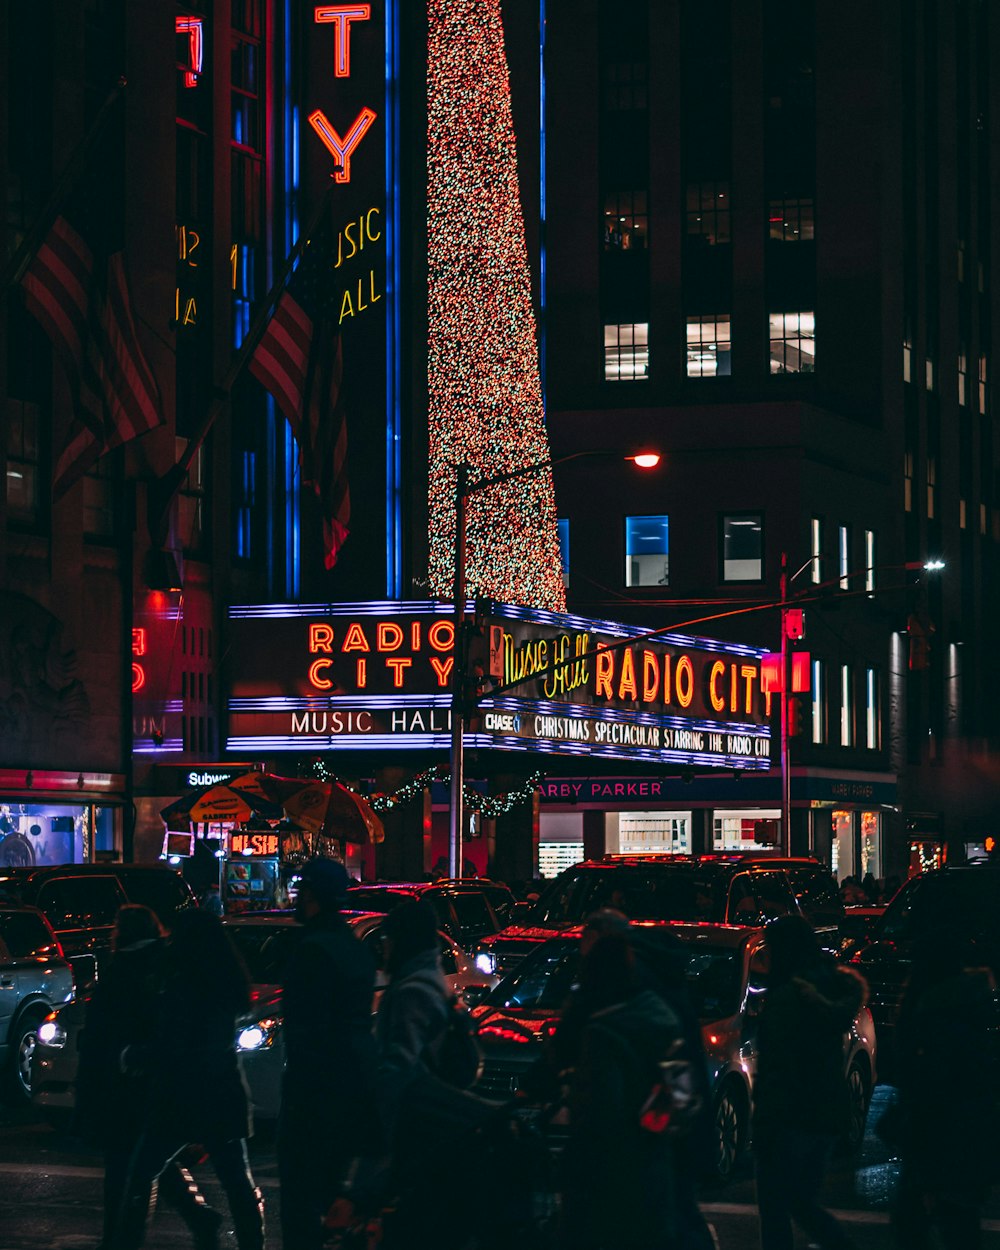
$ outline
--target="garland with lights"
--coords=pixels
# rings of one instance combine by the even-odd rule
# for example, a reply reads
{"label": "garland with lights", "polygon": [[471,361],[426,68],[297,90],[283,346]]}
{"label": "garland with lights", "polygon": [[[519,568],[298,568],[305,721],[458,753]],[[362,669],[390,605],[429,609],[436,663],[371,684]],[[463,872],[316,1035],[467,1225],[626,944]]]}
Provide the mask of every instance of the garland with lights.
{"label": "garland with lights", "polygon": [[[537,336],[518,179],[516,148],[500,0],[428,0],[428,208],[429,576],[432,593],[450,601],[454,587],[456,465],[469,464],[471,483],[549,461],[537,350]],[[469,596],[558,611],[565,609],[552,471],[546,467],[468,496],[466,584]]]}
{"label": "garland with lights", "polygon": [[[491,796],[482,794],[468,786],[464,787],[463,807],[480,813],[486,820],[507,814],[530,799],[546,774],[537,770],[519,787],[505,793]],[[408,782],[391,793],[377,792],[364,796],[378,815],[406,805],[422,794],[425,789],[435,782],[450,785],[450,773],[447,766],[435,766],[416,775]],[[361,792],[328,770],[321,758],[313,763],[313,774],[318,780],[335,782],[357,795]]]}

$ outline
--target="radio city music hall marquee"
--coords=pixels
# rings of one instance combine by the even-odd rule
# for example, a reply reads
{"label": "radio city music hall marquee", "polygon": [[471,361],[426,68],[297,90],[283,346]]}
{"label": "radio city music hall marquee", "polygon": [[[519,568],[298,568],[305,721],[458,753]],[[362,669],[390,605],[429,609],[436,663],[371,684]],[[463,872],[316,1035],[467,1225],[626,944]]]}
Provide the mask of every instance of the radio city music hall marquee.
{"label": "radio city music hall marquee", "polygon": [[[470,671],[476,672],[481,695],[468,721],[465,746],[766,770],[770,765],[770,696],[760,689],[761,650],[745,646],[670,634],[651,639],[635,627],[491,603],[469,645]],[[386,601],[327,605],[249,605],[229,609],[226,674],[229,721],[227,750],[235,752],[446,749],[450,742],[454,625],[449,604]]]}

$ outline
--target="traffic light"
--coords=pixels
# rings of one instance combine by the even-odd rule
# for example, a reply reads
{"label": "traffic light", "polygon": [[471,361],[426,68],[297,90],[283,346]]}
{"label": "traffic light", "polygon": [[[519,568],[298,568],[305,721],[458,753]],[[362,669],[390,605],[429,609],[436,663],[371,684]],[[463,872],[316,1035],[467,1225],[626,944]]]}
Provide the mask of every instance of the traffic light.
{"label": "traffic light", "polygon": [[789,696],[788,707],[788,732],[790,739],[801,736],[803,729],[803,712],[800,699],[793,695]]}

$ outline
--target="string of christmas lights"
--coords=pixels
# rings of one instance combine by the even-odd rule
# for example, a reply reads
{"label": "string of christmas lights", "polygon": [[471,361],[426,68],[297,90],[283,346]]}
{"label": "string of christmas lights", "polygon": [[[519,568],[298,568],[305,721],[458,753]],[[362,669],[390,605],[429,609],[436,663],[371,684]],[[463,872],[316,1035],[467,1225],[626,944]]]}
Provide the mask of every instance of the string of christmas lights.
{"label": "string of christmas lights", "polygon": [[[537,770],[518,788],[498,795],[484,795],[468,786],[464,787],[464,809],[477,811],[486,819],[492,819],[508,813],[529,800],[546,775]],[[446,786],[450,784],[450,772],[447,766],[436,766],[420,773],[393,792],[377,792],[364,796],[378,815],[406,805],[418,797],[435,781]],[[354,793],[362,793],[328,769],[320,758],[313,763],[313,773],[318,780],[335,782]]]}
{"label": "string of christmas lights", "polygon": [[[456,465],[469,463],[471,483],[549,461],[538,362],[536,330],[523,221],[500,0],[428,0],[428,314],[430,585],[435,596],[451,600],[454,579]],[[510,603],[553,610],[565,610],[552,472],[546,468],[470,495],[467,513],[467,593]]]}

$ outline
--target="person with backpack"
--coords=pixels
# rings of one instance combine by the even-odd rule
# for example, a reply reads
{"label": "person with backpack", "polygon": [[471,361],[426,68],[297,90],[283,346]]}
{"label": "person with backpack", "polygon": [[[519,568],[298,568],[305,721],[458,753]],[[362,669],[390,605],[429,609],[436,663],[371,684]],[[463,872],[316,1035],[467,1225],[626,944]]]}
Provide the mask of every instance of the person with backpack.
{"label": "person with backpack", "polygon": [[[475,1213],[475,1190],[470,1173],[467,1185],[457,1180],[462,1161],[480,1152],[473,1139],[496,1115],[497,1105],[467,1091],[477,1076],[479,1055],[466,1011],[457,1004],[440,969],[440,945],[437,917],[429,902],[415,899],[401,904],[388,913],[381,929],[384,965],[390,979],[380,1001],[375,1030],[379,1068],[379,1087],[382,1118],[388,1137],[392,1183],[400,1196],[398,1226],[404,1244],[435,1246],[439,1250],[463,1243]],[[439,1199],[445,1191],[449,1196],[446,1204]]]}
{"label": "person with backpack", "polygon": [[794,1220],[822,1250],[844,1250],[852,1244],[843,1228],[818,1200],[833,1145],[849,1126],[850,1102],[845,1067],[844,1038],[867,996],[867,984],[851,967],[838,965],[822,951],[812,928],[801,915],[783,915],[765,928],[764,944],[769,960],[767,990],[758,1028],[758,1054],[754,1098],[753,1137],[762,1250],[792,1250]]}
{"label": "person with backpack", "polygon": [[374,960],[340,915],[349,879],[343,864],[327,858],[314,858],[302,866],[295,913],[304,931],[286,967],[283,985],[283,1025],[286,1057],[277,1143],[280,1187],[282,1239],[285,1250],[320,1250],[324,1240],[323,1219],[341,1191],[355,1157],[379,1154],[381,1138],[376,1092],[376,1064],[371,1022],[376,970]]}
{"label": "person with backpack", "polygon": [[581,994],[589,1010],[581,1032],[578,1060],[569,1080],[570,1133],[564,1157],[563,1206],[563,1244],[571,1250],[657,1250],[675,1243],[674,1165],[671,1121],[676,1111],[666,1068],[682,1040],[680,1021],[656,989],[642,987],[627,934],[607,932],[594,943],[581,963]]}

